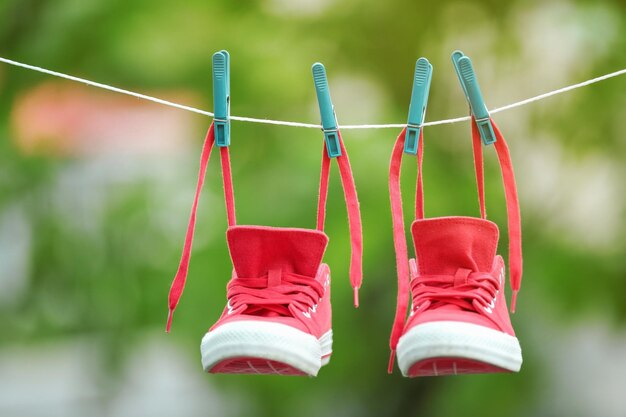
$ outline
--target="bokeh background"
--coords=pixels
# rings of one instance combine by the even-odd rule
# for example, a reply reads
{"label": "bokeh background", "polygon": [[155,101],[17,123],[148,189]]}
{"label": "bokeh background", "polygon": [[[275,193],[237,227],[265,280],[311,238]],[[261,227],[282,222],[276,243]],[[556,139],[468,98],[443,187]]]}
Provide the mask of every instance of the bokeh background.
{"label": "bokeh background", "polygon": [[[524,366],[519,374],[407,379],[386,373],[389,335],[397,291],[387,182],[388,162],[397,129],[344,131],[361,202],[365,239],[365,275],[360,309],[353,309],[348,278],[349,245],[346,213],[336,170],[332,176],[327,227],[331,241],[325,259],[333,269],[334,355],[317,378],[205,375],[200,365],[199,340],[221,312],[231,268],[224,237],[226,224],[217,159],[212,160],[203,197],[188,282],[170,335],[164,334],[167,292],[178,263],[194,189],[201,143],[210,118],[0,64],[0,417],[75,416],[460,416],[626,416],[626,167],[626,77],[613,79],[494,116],[512,148],[521,200],[524,230],[525,276],[513,322],[524,351]],[[0,55],[209,110],[212,106],[211,54],[223,48],[231,52],[232,114],[316,123],[319,119],[309,66],[317,60],[325,63],[340,124],[401,123],[406,120],[414,62],[426,55],[435,67],[427,120],[467,115],[467,107],[449,58],[453,49],[461,49],[472,58],[487,104],[496,107],[626,67],[626,5],[621,1],[468,1],[246,0],[235,1],[3,0],[0,4]],[[231,146],[239,223],[313,227],[322,136],[317,130],[233,122]],[[425,190],[427,216],[478,214],[468,123],[426,128]],[[506,254],[506,221],[500,175],[492,149],[487,149],[487,210],[502,229],[501,253]],[[405,168],[404,189],[407,213],[411,210],[416,172]]]}

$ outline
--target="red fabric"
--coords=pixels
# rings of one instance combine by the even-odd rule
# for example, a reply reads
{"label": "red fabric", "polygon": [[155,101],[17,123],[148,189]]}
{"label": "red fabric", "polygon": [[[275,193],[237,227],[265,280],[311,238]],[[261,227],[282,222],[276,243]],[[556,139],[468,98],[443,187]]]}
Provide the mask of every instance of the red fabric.
{"label": "red fabric", "polygon": [[411,228],[416,252],[418,275],[454,275],[460,267],[474,272],[490,272],[496,255],[499,234],[497,226],[492,222],[480,219],[468,217],[442,217],[415,221]]}
{"label": "red fabric", "polygon": [[314,277],[321,263],[329,239],[323,232],[307,229],[264,227],[266,226],[235,226],[229,228],[227,232],[227,239],[233,265],[238,277],[259,277],[274,269],[278,269],[284,272],[307,276]]}
{"label": "red fabric", "polygon": [[348,215],[351,246],[350,277],[351,284],[354,290],[354,304],[357,308],[359,304],[358,291],[362,282],[362,266],[363,248],[362,225],[358,198],[347,151],[345,147],[339,131],[337,131],[342,154],[343,155],[336,157],[338,164]]}
{"label": "red fabric", "polygon": [[513,313],[515,311],[517,294],[521,287],[523,265],[522,250],[521,221],[521,215],[513,167],[507,144],[496,124],[492,121],[495,134],[496,134],[496,141],[494,145],[498,156],[504,185],[507,209],[507,224],[509,239],[509,263],[510,279],[512,290],[511,304],[510,308]]}
{"label": "red fabric", "polygon": [[[482,220],[469,218],[441,218],[443,222],[427,223],[436,225],[433,232],[423,237],[418,225],[424,217],[423,198],[423,176],[422,172],[423,154],[423,130],[421,131],[418,146],[418,171],[416,195],[416,221],[413,229],[419,268],[419,276],[423,275],[428,282],[434,282],[427,276],[437,275],[443,288],[453,284],[460,269],[466,269],[474,273],[489,273],[492,269],[497,248],[498,234],[496,225],[486,220],[483,157],[482,144],[476,121],[472,117],[472,142],[480,210]],[[390,340],[391,356],[389,366],[389,373],[393,368],[393,361],[398,340],[403,333],[409,298],[409,263],[404,226],[400,181],[401,167],[406,130],[405,128],[397,138],[392,154],[390,166],[389,182],[396,263],[398,275],[398,294],[396,312]],[[502,173],[507,205],[509,240],[509,266],[511,273],[511,284],[513,291],[511,310],[515,309],[515,299],[521,283],[522,264],[521,245],[521,220],[512,163],[506,143],[500,131],[492,120],[496,137],[495,147]],[[446,297],[447,303],[453,307],[469,306],[464,298],[459,301],[460,293],[455,293],[451,290],[433,290],[432,286],[424,284],[428,289],[413,287],[413,294],[419,293],[420,300],[427,293]],[[474,300],[483,300],[496,293],[497,287],[487,287],[489,282],[493,283],[494,279],[483,275],[473,275],[473,285],[478,285]],[[499,328],[509,331],[510,323],[507,315],[497,313],[498,321],[494,323]],[[441,279],[442,274],[449,278]]]}
{"label": "red fabric", "polygon": [[[491,119],[496,139],[494,146],[497,154],[502,176],[507,208],[507,225],[509,240],[509,265],[512,294],[510,310],[515,312],[517,294],[520,288],[523,268],[521,234],[521,216],[516,184],[512,162],[507,144],[495,122]],[[474,118],[472,116],[472,136],[476,174],[482,218],[486,218],[484,187],[482,150],[480,134]]]}
{"label": "red fabric", "polygon": [[242,320],[249,321],[259,320],[285,324],[311,334],[319,338],[331,328],[330,279],[328,267],[321,263],[328,241],[326,234],[318,230],[257,226],[233,226],[227,230],[227,240],[234,269],[232,278],[227,287],[228,303],[219,320],[212,326],[211,330],[230,322]]}
{"label": "red fabric", "polygon": [[324,295],[324,287],[312,277],[304,276],[285,272],[280,269],[276,269],[258,277],[246,278],[235,278],[229,281],[227,295],[231,308],[240,314],[251,315],[264,318],[297,316],[301,312],[314,307]]}
{"label": "red fabric", "polygon": [[322,231],[324,230],[325,222],[326,210],[328,191],[329,176],[330,168],[330,159],[327,153],[325,145],[322,149],[322,159],[320,179],[318,199],[317,218],[317,230]]}
{"label": "red fabric", "polygon": [[227,212],[228,225],[232,226],[236,225],[235,204],[230,162],[229,147],[220,147],[221,164],[226,208]]}
{"label": "red fabric", "polygon": [[[358,197],[347,151],[341,136],[340,132],[338,132],[338,137],[342,154],[336,158],[338,165],[348,214],[351,248],[350,273],[350,279],[354,292],[354,304],[356,308],[359,305],[358,292],[362,282],[362,263],[363,249],[362,226]],[[326,146],[323,151],[317,214],[317,230],[323,230],[325,221],[326,209],[331,158],[328,157]]]}
{"label": "red fabric", "polygon": [[[320,264],[315,275],[311,276],[306,276],[280,270],[280,284],[276,286],[270,286],[270,275],[276,275],[277,269],[271,270],[257,276],[245,277],[238,277],[235,272],[227,287],[228,302],[219,320],[211,327],[210,332],[225,324],[238,321],[258,321],[271,322],[290,326],[319,338],[331,329],[332,313],[330,301],[330,272],[327,264]],[[276,232],[275,238],[286,237],[279,228],[265,228],[267,232],[272,230]],[[314,230],[300,229],[301,232],[315,233]],[[236,226],[244,228],[249,226]]]}
{"label": "red fabric", "polygon": [[[409,269],[407,247],[404,222],[400,181],[402,159],[406,132],[406,128],[401,132],[396,141],[393,150],[390,164],[389,179],[390,200],[391,204],[394,245],[396,258],[396,266],[398,278],[398,290],[396,311],[390,339],[390,346],[392,354],[390,361],[390,368],[392,368],[393,360],[393,355],[402,332],[408,306]],[[422,137],[420,133],[418,144],[418,150]]]}
{"label": "red fabric", "polygon": [[[214,135],[214,126],[213,122],[210,126],[204,142],[200,161],[200,165],[198,179],[185,239],[184,247],[178,269],[170,289],[168,299],[168,305],[169,309],[166,330],[168,333],[170,330],[174,312],[182,294],[186,281],[191,253],[196,221],[198,203],[200,195],[204,182],[207,167],[215,140]],[[228,147],[222,147],[220,150],[225,199],[227,211],[228,222],[231,226],[236,224],[235,213],[235,208],[229,152]]]}
{"label": "red fabric", "polygon": [[423,136],[423,129],[424,128],[420,129],[420,134],[418,138],[417,168],[417,173],[415,203],[415,218],[420,219],[424,218],[424,203],[423,180],[423,170],[422,166],[423,162],[424,145]]}
{"label": "red fabric", "polygon": [[[236,229],[235,205],[229,151],[229,147],[221,147],[220,152],[224,192],[229,229],[229,242],[234,265],[238,275],[246,277],[256,277],[267,276],[269,270],[273,270],[282,277],[288,277],[292,274],[314,277],[319,268],[327,242],[327,237],[323,232],[324,226],[330,167],[330,161],[325,150],[323,154],[317,217],[317,231],[302,229],[250,227],[243,229]],[[358,290],[362,281],[362,227],[358,199],[347,153],[340,134],[338,134],[342,153],[337,159],[348,213],[351,242],[350,280],[354,290],[354,304],[358,306]],[[169,333],[174,311],[182,294],[186,280],[191,252],[196,219],[197,206],[212,148],[214,144],[214,128],[212,123],[203,146],[198,181],[179,268],[171,286],[168,301],[169,311],[166,329]],[[245,239],[236,239],[239,233],[247,235]],[[273,276],[272,281],[279,280],[278,275]],[[311,283],[312,288],[319,284]]]}
{"label": "red fabric", "polygon": [[472,141],[474,160],[475,171],[479,203],[481,218],[486,219],[485,195],[484,184],[484,168],[483,157],[482,142],[479,131],[474,119],[472,119]]}
{"label": "red fabric", "polygon": [[204,181],[208,162],[210,158],[211,152],[214,142],[214,127],[212,123],[206,136],[202,151],[197,186],[187,230],[183,251],[177,272],[173,281],[169,292],[168,303],[169,308],[166,331],[170,331],[174,311],[176,308],[185,285],[188,269],[196,221],[196,214],[200,194]]}
{"label": "red fabric", "polygon": [[[514,332],[507,309],[504,288],[504,278],[505,266],[501,256],[494,256],[490,265],[485,269],[486,261],[491,251],[492,242],[482,245],[479,241],[481,236],[489,236],[488,241],[494,238],[492,234],[495,229],[497,237],[497,226],[486,220],[475,218],[451,218],[430,219],[415,221],[413,229],[414,239],[426,248],[430,237],[438,233],[436,229],[442,228],[449,236],[456,235],[458,229],[460,235],[465,235],[466,246],[454,245],[456,256],[461,255],[462,265],[473,265],[472,268],[456,267],[451,263],[437,261],[426,270],[445,271],[437,273],[415,273],[411,279],[412,310],[404,330],[405,333],[417,325],[438,321],[466,322],[490,328],[514,336]],[[447,242],[437,239],[433,243],[443,253]]]}
{"label": "red fabric", "polygon": [[[391,355],[389,365],[389,373],[392,369],[396,346],[403,330],[408,305],[409,279],[409,264],[403,213],[400,181],[402,160],[406,135],[406,128],[401,131],[395,143],[391,158],[389,176],[389,183],[392,218],[394,245],[396,256],[396,266],[398,278],[398,291],[396,311],[390,341]],[[423,136],[423,128],[418,138],[417,173],[417,179],[415,209],[416,218],[420,219],[424,217],[422,166],[424,141]]]}
{"label": "red fabric", "polygon": [[296,311],[302,311],[313,306],[325,294],[321,284],[314,279],[321,263],[329,238],[322,232],[308,229],[280,228],[257,226],[235,226],[228,229],[227,238],[236,277],[228,284],[228,297],[231,307],[241,313],[267,317],[296,315]]}

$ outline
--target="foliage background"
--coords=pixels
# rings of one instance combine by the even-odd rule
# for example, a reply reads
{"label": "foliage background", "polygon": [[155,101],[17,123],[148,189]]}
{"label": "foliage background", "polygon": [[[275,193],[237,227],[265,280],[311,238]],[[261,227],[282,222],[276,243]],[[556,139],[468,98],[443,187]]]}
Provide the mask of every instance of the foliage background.
{"label": "foliage background", "polygon": [[[166,295],[178,262],[193,192],[200,147],[209,119],[0,64],[0,372],[0,416],[380,416],[384,415],[579,416],[625,416],[626,358],[626,252],[625,179],[626,78],[617,78],[495,116],[510,144],[516,168],[524,223],[525,279],[513,320],[525,355],[521,374],[409,379],[386,374],[389,332],[395,307],[396,284],[387,183],[388,160],[397,130],[344,131],[360,196],[365,234],[365,278],[360,309],[353,310],[347,273],[349,254],[347,222],[337,174],[332,177],[327,232],[332,239],[325,260],[332,266],[335,344],[332,361],[316,379],[203,375],[199,360],[198,341],[221,312],[230,268],[224,237],[226,224],[216,160],[211,165],[203,196],[189,280],[170,335],[165,335]],[[414,61],[426,55],[435,67],[427,118],[432,120],[463,115],[468,110],[448,57],[457,48],[472,57],[488,105],[495,107],[626,67],[626,7],[621,1],[468,1],[244,0],[236,1],[4,0],[0,4],[0,50],[2,56],[211,110],[211,53],[222,48],[232,53],[232,114],[312,122],[319,120],[309,67],[315,60],[325,63],[340,124],[397,123],[406,120]],[[320,131],[232,122],[232,153],[239,222],[313,228],[322,135]],[[425,191],[427,216],[478,214],[467,123],[426,129]],[[488,152],[487,183],[489,214],[502,228],[501,253],[506,248],[504,204],[497,164]],[[405,168],[405,208],[410,211],[415,173]]]}

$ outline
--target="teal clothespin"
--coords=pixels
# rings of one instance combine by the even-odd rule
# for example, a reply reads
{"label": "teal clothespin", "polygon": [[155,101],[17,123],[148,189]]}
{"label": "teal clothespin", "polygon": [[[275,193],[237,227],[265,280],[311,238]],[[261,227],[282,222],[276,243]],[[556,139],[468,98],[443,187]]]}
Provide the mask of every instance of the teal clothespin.
{"label": "teal clothespin", "polygon": [[215,144],[220,147],[225,147],[230,145],[230,59],[227,51],[223,50],[213,55],[213,87],[214,109],[214,120]]}
{"label": "teal clothespin", "polygon": [[334,109],[331,99],[328,84],[325,68],[323,64],[319,63],[315,63],[312,67],[313,77],[320,111],[322,127],[326,143],[327,153],[330,158],[341,156],[341,149],[338,134],[338,126]]}
{"label": "teal clothespin", "polygon": [[496,140],[495,133],[491,122],[489,113],[484,101],[470,58],[466,56],[460,51],[455,51],[452,55],[452,61],[460,82],[465,94],[466,98],[470,104],[471,111],[475,119],[484,145],[493,144]]}
{"label": "teal clothespin", "polygon": [[420,130],[425,119],[428,98],[432,77],[433,67],[426,58],[421,57],[416,62],[411,99],[409,108],[409,112],[404,147],[404,152],[413,155],[417,154]]}

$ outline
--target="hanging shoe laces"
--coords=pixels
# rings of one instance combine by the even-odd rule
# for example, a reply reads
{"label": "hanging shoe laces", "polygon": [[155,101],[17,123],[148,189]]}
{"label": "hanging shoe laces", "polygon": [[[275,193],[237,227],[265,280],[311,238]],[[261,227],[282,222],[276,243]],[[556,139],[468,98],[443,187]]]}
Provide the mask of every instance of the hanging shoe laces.
{"label": "hanging shoe laces", "polygon": [[[359,305],[358,292],[362,282],[362,263],[363,251],[361,218],[357,193],[347,152],[339,131],[337,131],[342,155],[335,158],[338,164],[348,215],[351,251],[350,268],[350,281],[353,288],[355,308]],[[206,172],[212,149],[215,143],[214,124],[212,123],[206,136],[202,150],[197,184],[181,258],[177,272],[171,285],[168,297],[168,315],[166,327],[166,332],[170,331],[174,312],[179,302],[185,286],[191,254],[194,235],[199,198],[204,183]],[[229,227],[236,225],[235,206],[229,151],[229,147],[219,147],[228,223]],[[323,232],[326,213],[326,206],[330,168],[330,159],[324,146],[317,212],[317,229]],[[311,284],[314,288],[317,284]]]}

